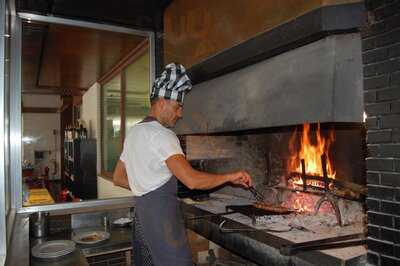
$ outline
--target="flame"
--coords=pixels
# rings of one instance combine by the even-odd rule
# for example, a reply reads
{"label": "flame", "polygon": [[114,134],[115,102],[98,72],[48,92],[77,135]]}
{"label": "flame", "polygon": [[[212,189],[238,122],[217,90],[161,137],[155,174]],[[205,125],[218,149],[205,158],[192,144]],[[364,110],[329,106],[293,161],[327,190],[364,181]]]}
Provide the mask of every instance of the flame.
{"label": "flame", "polygon": [[[303,125],[303,130],[301,138],[301,143],[300,151],[297,151],[295,143],[297,135],[297,130],[294,132],[289,141],[289,150],[291,155],[289,160],[288,167],[289,172],[295,172],[300,173],[302,172],[301,163],[301,159],[304,159],[305,163],[305,171],[307,175],[323,176],[323,173],[321,161],[321,156],[325,154],[327,161],[327,177],[334,179],[336,174],[335,170],[334,170],[332,161],[331,161],[328,153],[331,145],[335,139],[333,130],[329,131],[329,135],[326,139],[321,135],[319,123],[316,133],[316,144],[311,143],[310,136],[310,125],[307,123]],[[320,186],[319,181],[313,180],[307,180],[311,183],[307,185],[312,185]],[[296,182],[296,184],[302,184],[302,180],[300,177]],[[312,182],[316,183],[314,184]]]}
{"label": "flame", "polygon": [[[323,176],[321,157],[322,155],[326,155],[326,164],[327,176],[330,178],[335,179],[336,173],[333,167],[333,163],[329,156],[329,152],[331,145],[335,139],[333,130],[331,130],[326,138],[321,135],[320,125],[319,124],[315,133],[315,143],[311,142],[310,128],[310,124],[304,124],[300,140],[300,148],[296,143],[298,134],[296,129],[289,141],[289,147],[290,155],[288,163],[288,171],[291,173],[295,173],[288,181],[288,187],[295,188],[302,187],[303,183],[301,176],[302,171],[301,160],[304,159],[305,165],[305,173],[310,176]],[[300,213],[308,213],[314,211],[314,207],[318,198],[306,193],[302,193],[298,192],[291,194],[284,204],[284,206],[291,208]],[[306,185],[314,187],[324,187],[325,185],[323,181],[309,178],[308,177]],[[324,206],[323,212],[328,212],[332,211],[329,206]],[[332,183],[328,184],[329,188],[332,184]]]}

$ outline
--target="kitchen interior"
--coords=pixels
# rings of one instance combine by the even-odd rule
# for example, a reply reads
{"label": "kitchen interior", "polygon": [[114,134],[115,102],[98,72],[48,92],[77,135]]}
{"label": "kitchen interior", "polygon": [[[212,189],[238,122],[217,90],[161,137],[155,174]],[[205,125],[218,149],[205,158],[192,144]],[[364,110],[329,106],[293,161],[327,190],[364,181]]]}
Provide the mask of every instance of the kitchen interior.
{"label": "kitchen interior", "polygon": [[194,263],[201,265],[400,265],[398,196],[400,191],[399,106],[400,6],[397,1],[324,0],[300,1],[224,1],[152,0],[117,1],[1,0],[0,59],[4,80],[0,79],[2,114],[2,150],[0,206],[0,265],[132,265],[133,214],[135,206],[131,191],[113,185],[112,175],[128,129],[145,117],[150,107],[149,96],[152,82],[169,62],[178,62],[186,66],[194,88],[185,98],[183,117],[174,129],[188,160],[195,169],[218,174],[244,168],[252,175],[255,190],[251,191],[228,185],[207,191],[191,190],[179,182],[178,191]]}

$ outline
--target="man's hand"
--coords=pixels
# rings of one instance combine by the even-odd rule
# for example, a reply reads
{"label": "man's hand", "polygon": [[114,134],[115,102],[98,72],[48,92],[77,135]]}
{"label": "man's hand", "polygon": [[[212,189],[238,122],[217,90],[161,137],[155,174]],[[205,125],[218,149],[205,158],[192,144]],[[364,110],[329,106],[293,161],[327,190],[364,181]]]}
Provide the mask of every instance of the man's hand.
{"label": "man's hand", "polygon": [[252,180],[250,176],[246,171],[242,170],[240,171],[239,171],[227,174],[229,182],[234,183],[232,184],[240,185],[246,188],[248,188],[252,186]]}

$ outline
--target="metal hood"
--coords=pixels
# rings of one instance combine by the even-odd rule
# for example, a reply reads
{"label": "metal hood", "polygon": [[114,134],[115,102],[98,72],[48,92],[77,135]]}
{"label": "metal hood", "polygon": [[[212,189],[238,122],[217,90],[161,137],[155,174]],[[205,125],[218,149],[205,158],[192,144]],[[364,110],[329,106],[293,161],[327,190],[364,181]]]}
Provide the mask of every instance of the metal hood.
{"label": "metal hood", "polygon": [[319,122],[362,122],[363,114],[363,106],[361,52],[361,39],[358,33],[333,35],[258,63],[216,78],[195,85],[192,90],[185,98],[184,117],[178,123],[175,129],[176,134],[212,133],[302,124],[306,122],[312,123]]}

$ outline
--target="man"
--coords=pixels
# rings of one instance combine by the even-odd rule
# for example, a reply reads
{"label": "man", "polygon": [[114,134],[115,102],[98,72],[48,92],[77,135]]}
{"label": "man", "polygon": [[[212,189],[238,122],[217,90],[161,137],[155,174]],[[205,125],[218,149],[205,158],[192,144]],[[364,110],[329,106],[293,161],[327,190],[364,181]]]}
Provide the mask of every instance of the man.
{"label": "man", "polygon": [[131,189],[135,197],[135,233],[133,247],[134,265],[147,265],[180,266],[193,265],[191,254],[187,241],[182,214],[176,198],[176,177],[190,189],[210,189],[228,182],[248,188],[253,184],[248,172],[240,171],[224,174],[210,174],[193,169],[186,159],[175,133],[168,128],[174,127],[178,119],[182,117],[183,100],[185,95],[191,88],[191,83],[183,65],[172,63],[167,65],[163,73],[154,83],[151,94],[151,108],[148,116],[129,130],[124,143],[123,151],[115,169],[113,178],[116,185]]}

